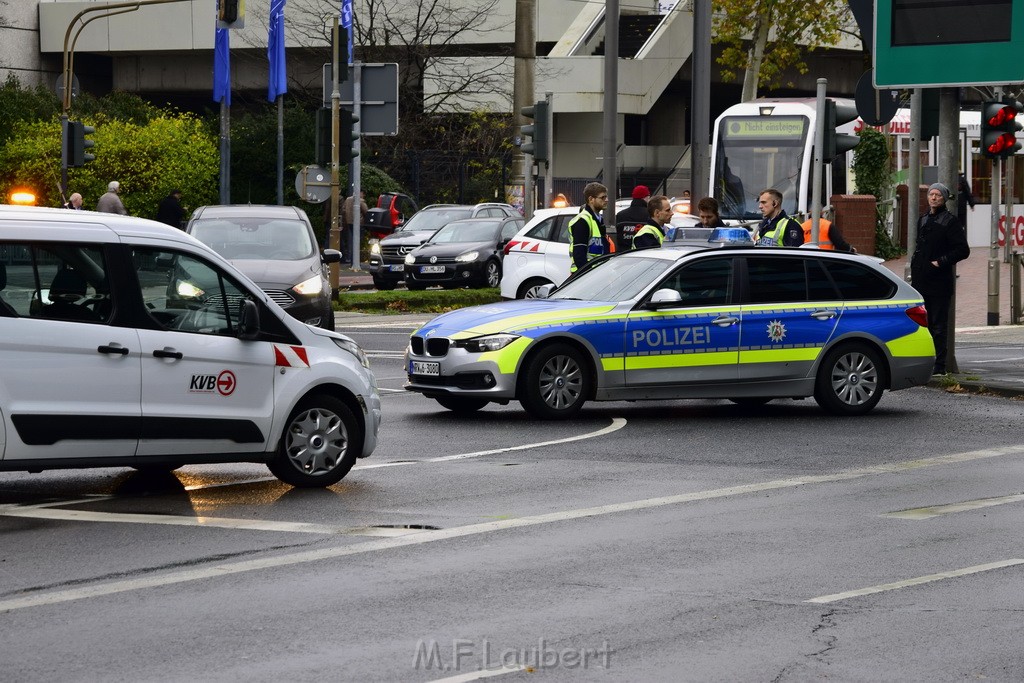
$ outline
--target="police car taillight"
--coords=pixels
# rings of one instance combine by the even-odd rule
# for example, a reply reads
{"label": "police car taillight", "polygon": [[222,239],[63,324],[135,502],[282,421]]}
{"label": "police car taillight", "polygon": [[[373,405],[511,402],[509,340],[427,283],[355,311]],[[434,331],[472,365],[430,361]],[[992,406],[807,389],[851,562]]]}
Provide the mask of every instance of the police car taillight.
{"label": "police car taillight", "polygon": [[924,306],[920,305],[907,309],[905,312],[907,316],[922,327],[927,327],[928,323],[926,310]]}

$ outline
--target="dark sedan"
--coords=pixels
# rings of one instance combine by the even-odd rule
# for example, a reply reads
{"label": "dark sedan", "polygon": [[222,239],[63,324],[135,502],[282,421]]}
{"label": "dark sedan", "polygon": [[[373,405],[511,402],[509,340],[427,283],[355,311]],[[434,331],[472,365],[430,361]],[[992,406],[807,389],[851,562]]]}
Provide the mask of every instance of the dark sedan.
{"label": "dark sedan", "polygon": [[425,242],[406,256],[405,263],[406,286],[411,290],[423,289],[431,285],[440,285],[447,288],[464,287],[498,287],[501,279],[501,266],[504,246],[526,223],[522,217],[460,219],[442,227]]}

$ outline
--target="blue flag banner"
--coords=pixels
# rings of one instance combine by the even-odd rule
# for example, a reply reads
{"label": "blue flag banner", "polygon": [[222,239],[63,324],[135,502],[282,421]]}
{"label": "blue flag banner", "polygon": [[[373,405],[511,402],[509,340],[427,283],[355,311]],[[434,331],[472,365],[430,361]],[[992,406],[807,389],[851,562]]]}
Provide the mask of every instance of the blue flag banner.
{"label": "blue flag banner", "polygon": [[346,29],[347,35],[347,43],[348,65],[353,64],[353,29],[352,31],[353,17],[352,0],[342,0],[340,14],[340,25]]}
{"label": "blue flag banner", "polygon": [[216,29],[215,40],[214,69],[213,100],[219,102],[224,101],[229,107],[231,104],[230,52],[229,29]]}
{"label": "blue flag banner", "polygon": [[268,43],[267,51],[269,64],[268,100],[275,101],[277,97],[287,92],[287,84],[284,23],[284,13],[286,0],[271,0]]}

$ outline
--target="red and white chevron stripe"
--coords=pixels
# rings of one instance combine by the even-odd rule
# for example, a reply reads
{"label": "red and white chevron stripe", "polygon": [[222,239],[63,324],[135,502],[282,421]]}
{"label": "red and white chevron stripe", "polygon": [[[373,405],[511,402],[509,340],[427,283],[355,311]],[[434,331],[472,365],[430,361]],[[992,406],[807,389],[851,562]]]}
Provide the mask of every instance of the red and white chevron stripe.
{"label": "red and white chevron stripe", "polygon": [[309,367],[308,355],[304,347],[300,346],[280,345],[274,344],[275,360],[275,365],[279,367],[291,367],[296,368]]}

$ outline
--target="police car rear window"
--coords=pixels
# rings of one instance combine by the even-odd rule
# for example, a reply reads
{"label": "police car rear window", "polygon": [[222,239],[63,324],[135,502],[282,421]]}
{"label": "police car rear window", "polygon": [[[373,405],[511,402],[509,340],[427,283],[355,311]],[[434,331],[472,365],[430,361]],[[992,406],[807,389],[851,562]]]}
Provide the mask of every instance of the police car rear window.
{"label": "police car rear window", "polygon": [[865,265],[847,261],[829,260],[825,264],[828,271],[845,300],[860,300],[887,299],[892,297],[896,294],[897,285],[884,275]]}

